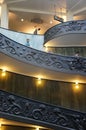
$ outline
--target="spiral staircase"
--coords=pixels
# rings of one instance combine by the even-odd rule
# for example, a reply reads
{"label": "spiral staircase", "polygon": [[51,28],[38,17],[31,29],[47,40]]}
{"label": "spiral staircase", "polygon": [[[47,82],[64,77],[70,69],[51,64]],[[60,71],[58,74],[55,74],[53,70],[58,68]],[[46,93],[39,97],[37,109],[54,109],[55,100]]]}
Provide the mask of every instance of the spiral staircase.
{"label": "spiral staircase", "polygon": [[[41,78],[49,80],[54,80],[58,81],[58,80],[67,82],[73,82],[78,79],[81,83],[86,83],[86,58],[79,56],[67,56],[59,55],[38,50],[31,47],[28,47],[19,43],[13,39],[11,38],[11,34],[10,30],[7,30],[3,28],[1,28],[0,35],[0,69],[2,70],[4,65],[8,66],[9,67],[7,71],[8,71],[28,76],[35,77],[41,73]],[[2,117],[5,123],[5,120],[13,122],[16,124],[19,122],[20,125],[27,126],[28,128],[28,123],[30,128],[28,129],[35,129],[34,125],[36,126],[40,126],[39,128],[40,130],[44,129],[53,130],[85,130],[86,128],[86,113],[57,106],[58,105],[53,105],[30,99],[11,93],[1,90],[0,91],[0,117],[2,120]],[[83,21],[72,21],[64,23],[62,23],[51,28],[45,32],[44,37],[44,46],[71,46],[69,45],[78,46],[84,46],[86,45],[85,40],[86,42],[86,21],[81,20]],[[17,32],[13,32],[15,38]]]}

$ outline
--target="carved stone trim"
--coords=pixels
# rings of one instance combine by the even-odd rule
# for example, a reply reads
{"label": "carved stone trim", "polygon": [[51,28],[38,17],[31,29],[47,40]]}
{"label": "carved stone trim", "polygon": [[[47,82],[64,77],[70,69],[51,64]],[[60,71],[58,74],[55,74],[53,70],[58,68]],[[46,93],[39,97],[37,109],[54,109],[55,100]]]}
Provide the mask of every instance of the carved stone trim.
{"label": "carved stone trim", "polygon": [[57,106],[52,105],[40,102],[39,102],[32,100],[21,97],[18,96],[10,93],[5,92],[0,90],[0,113],[4,113],[4,115],[7,114],[10,116],[12,116],[12,115],[16,117],[17,118],[22,118],[28,121],[30,119],[32,119],[32,121],[38,122],[39,126],[41,122],[42,122],[47,125],[52,124],[49,126],[55,126],[55,128],[58,128],[58,126],[66,129],[81,130],[86,130],[86,113],[83,113],[67,109],[62,108]]}
{"label": "carved stone trim", "polygon": [[78,57],[72,57],[64,56],[48,53],[47,53],[33,49],[29,47],[27,47],[21,44],[17,43],[14,41],[1,34],[0,35],[0,52],[1,52],[7,55],[26,63],[35,65],[41,67],[56,71],[61,72],[78,74],[82,74],[86,75],[86,58]]}
{"label": "carved stone trim", "polygon": [[45,32],[44,37],[44,44],[53,39],[59,36],[72,33],[79,33],[77,34],[82,33],[86,33],[86,21],[84,20],[78,21],[80,20],[76,21],[71,21],[67,22],[57,25],[56,25],[53,27],[52,27]]}

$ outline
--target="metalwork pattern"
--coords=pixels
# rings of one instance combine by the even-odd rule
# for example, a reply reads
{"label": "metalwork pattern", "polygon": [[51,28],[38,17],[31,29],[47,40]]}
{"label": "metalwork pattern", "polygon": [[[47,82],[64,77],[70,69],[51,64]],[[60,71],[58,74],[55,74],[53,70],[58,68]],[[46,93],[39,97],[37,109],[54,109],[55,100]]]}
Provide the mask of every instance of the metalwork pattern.
{"label": "metalwork pattern", "polygon": [[47,125],[48,124],[50,123],[52,127],[54,124],[56,129],[57,127],[58,126],[70,129],[77,130],[86,130],[86,113],[77,112],[72,110],[66,109],[59,107],[48,104],[43,103],[21,97],[4,91],[0,90],[0,113],[3,113],[8,115],[8,113],[11,117],[11,115],[15,115],[17,119],[17,117],[23,118],[28,120],[31,119],[38,122],[39,126],[40,125],[40,121]]}
{"label": "metalwork pattern", "polygon": [[86,72],[86,58],[78,57],[71,57],[58,55],[50,53],[48,53],[36,50],[29,47],[27,47],[21,44],[15,42],[1,34],[0,35],[0,52],[1,52],[16,59],[21,60],[21,61],[29,64],[29,63],[34,65],[38,66],[52,70],[60,72],[71,73],[84,74],[85,76]]}
{"label": "metalwork pattern", "polygon": [[68,33],[68,34],[71,33],[86,33],[86,21],[82,20],[81,21],[77,20],[79,21],[73,21],[67,22],[57,25],[56,25],[53,27],[47,30],[44,35],[44,44],[50,40],[51,40],[59,36],[64,35]]}

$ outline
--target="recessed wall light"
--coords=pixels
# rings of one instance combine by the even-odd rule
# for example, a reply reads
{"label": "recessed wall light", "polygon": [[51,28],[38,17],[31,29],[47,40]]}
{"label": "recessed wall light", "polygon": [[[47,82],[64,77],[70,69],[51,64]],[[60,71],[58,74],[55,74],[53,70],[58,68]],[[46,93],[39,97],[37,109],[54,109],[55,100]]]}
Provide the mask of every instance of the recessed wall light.
{"label": "recessed wall light", "polygon": [[75,83],[77,86],[79,84],[77,80]]}
{"label": "recessed wall light", "polygon": [[39,128],[36,128],[36,130],[39,130]]}
{"label": "recessed wall light", "polygon": [[50,21],[50,25],[51,24],[54,22]]}
{"label": "recessed wall light", "polygon": [[6,71],[5,67],[3,70],[2,68],[2,72],[6,72]]}
{"label": "recessed wall light", "polygon": [[24,20],[22,17],[21,21],[23,22]]}
{"label": "recessed wall light", "polygon": [[6,68],[2,69],[2,75],[3,77],[6,76],[6,69],[4,69]]}

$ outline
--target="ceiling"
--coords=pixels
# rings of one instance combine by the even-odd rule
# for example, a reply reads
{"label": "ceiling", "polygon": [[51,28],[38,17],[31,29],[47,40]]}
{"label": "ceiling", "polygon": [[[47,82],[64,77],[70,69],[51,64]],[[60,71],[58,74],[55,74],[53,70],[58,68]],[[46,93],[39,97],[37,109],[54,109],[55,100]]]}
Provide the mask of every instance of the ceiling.
{"label": "ceiling", "polygon": [[86,0],[2,0],[6,2],[9,10],[9,29],[21,32],[29,33],[33,33],[36,28],[40,28],[41,30],[37,33],[41,34],[45,34],[43,33],[49,28],[55,25],[61,23],[53,19],[54,15],[56,15],[65,19],[65,18],[67,15],[67,13],[71,13],[71,11],[73,15],[75,20],[77,19],[82,20],[82,19],[86,19]]}

